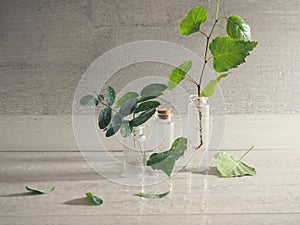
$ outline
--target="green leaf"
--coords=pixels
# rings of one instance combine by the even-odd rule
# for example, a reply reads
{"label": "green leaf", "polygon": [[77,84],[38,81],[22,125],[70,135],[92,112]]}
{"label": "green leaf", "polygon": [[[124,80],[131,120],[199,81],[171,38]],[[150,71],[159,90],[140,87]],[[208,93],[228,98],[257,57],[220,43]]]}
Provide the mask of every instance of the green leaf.
{"label": "green leaf", "polygon": [[254,146],[252,146],[243,156],[240,160],[236,161],[232,156],[227,153],[223,152],[220,152],[215,155],[215,161],[217,168],[220,173],[221,176],[229,178],[230,177],[238,177],[250,175],[248,176],[253,176],[257,173],[256,172],[255,168],[251,167],[241,161],[244,156],[250,151],[252,150]]}
{"label": "green leaf", "polygon": [[42,189],[39,189],[28,186],[24,187],[29,191],[30,191],[35,194],[46,194],[54,191],[55,189],[55,187],[46,188]]}
{"label": "green leaf", "polygon": [[217,79],[209,81],[207,85],[205,87],[201,93],[200,97],[209,97],[213,96],[216,90],[216,86],[223,78],[227,77],[230,73],[229,71],[229,73],[221,74]]}
{"label": "green leaf", "polygon": [[136,113],[142,112],[143,111],[147,111],[151,109],[155,109],[161,104],[157,101],[146,101],[148,102],[144,102],[138,105],[134,111]]}
{"label": "green leaf", "polygon": [[213,65],[216,72],[225,72],[233,68],[235,68],[239,65],[245,62],[245,58],[249,55],[249,52],[253,50],[256,46],[259,43],[255,42],[247,42],[236,40],[230,37],[216,37],[209,46],[210,51],[213,56],[214,62],[213,60]]}
{"label": "green leaf", "polygon": [[169,90],[173,90],[185,77],[188,71],[191,69],[192,65],[192,61],[186,61],[178,67],[173,70],[172,72],[169,76],[168,87]]}
{"label": "green leaf", "polygon": [[87,191],[86,196],[89,201],[90,202],[96,205],[101,205],[103,204],[103,200],[100,198],[94,195],[90,192],[88,192]]}
{"label": "green leaf", "polygon": [[176,161],[182,156],[183,156],[185,151],[187,148],[187,138],[182,137],[178,137],[173,143],[170,149],[167,151],[159,153],[155,153],[150,156],[149,160],[147,160],[147,166],[151,166],[153,170],[161,170],[165,173],[170,177]]}
{"label": "green leaf", "polygon": [[139,95],[135,92],[128,92],[124,94],[116,101],[116,107],[120,107],[124,103],[130,99],[134,99],[138,97]]}
{"label": "green leaf", "polygon": [[108,137],[112,136],[119,131],[120,128],[122,124],[122,117],[120,115],[116,114],[112,117],[112,118],[111,122],[108,127],[106,133],[106,137]]}
{"label": "green leaf", "polygon": [[240,17],[236,15],[232,16],[230,16],[227,20],[227,24],[226,29],[228,36],[233,37],[231,38],[239,40],[244,41],[251,41],[251,30],[249,25]]}
{"label": "green leaf", "polygon": [[100,94],[98,95],[98,99],[100,102],[104,101],[104,95]]}
{"label": "green leaf", "polygon": [[106,108],[102,110],[101,110],[98,117],[98,124],[100,129],[103,129],[107,127],[111,121],[112,113],[112,109],[110,108]]}
{"label": "green leaf", "polygon": [[92,95],[85,95],[87,96],[83,96],[80,100],[80,104],[89,108],[93,108],[98,105],[98,100]]}
{"label": "green leaf", "polygon": [[198,32],[200,29],[200,25],[206,21],[207,19],[207,11],[205,8],[201,8],[196,6],[190,11],[182,21],[180,24],[180,33],[183,35],[189,35],[193,33]]}
{"label": "green leaf", "polygon": [[163,90],[164,92],[167,88],[168,87],[164,84],[156,83],[148,85],[142,89],[141,94],[140,94],[142,98],[146,98],[148,97],[155,98],[163,94]]}
{"label": "green leaf", "polygon": [[132,127],[130,125],[128,121],[126,121],[122,123],[120,130],[121,135],[125,138],[126,137],[130,135],[132,131]]}
{"label": "green leaf", "polygon": [[107,104],[110,106],[112,106],[115,100],[116,95],[114,89],[110,86],[106,86],[105,88],[106,98]]}
{"label": "green leaf", "polygon": [[137,117],[131,120],[130,122],[130,126],[135,127],[136,127],[141,125],[151,118],[155,113],[156,109],[150,109],[152,110],[146,111],[142,113]]}
{"label": "green leaf", "polygon": [[138,98],[131,98],[129,99],[122,104],[119,110],[119,113],[124,117],[131,114],[134,111],[135,107],[136,104],[138,100],[136,99]]}
{"label": "green leaf", "polygon": [[167,192],[161,193],[151,192],[145,193],[147,192],[140,192],[137,194],[135,194],[136,196],[145,198],[154,199],[158,199],[162,198],[166,196],[171,192],[169,191]]}

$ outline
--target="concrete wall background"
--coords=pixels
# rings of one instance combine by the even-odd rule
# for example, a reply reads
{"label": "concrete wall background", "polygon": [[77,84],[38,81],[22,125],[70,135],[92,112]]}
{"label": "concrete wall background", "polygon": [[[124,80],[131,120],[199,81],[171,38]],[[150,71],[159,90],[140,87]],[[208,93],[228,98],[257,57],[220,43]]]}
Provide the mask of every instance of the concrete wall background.
{"label": "concrete wall background", "polygon": [[[174,42],[203,54],[204,42],[198,35],[183,38],[178,31],[178,24],[185,15],[193,6],[198,5],[208,7],[212,20],[214,16],[214,2],[190,0],[97,0],[0,0],[0,115],[70,115],[73,97],[77,83],[86,69],[96,58],[112,48],[128,42],[147,39],[156,39]],[[300,25],[299,21],[300,7],[297,0],[269,0],[265,1],[253,0],[222,0],[220,14],[224,15],[237,14],[241,16],[251,25],[253,40],[259,41],[259,45],[248,59],[248,63],[241,66],[230,78],[223,81],[222,85],[228,113],[246,114],[300,113],[300,63]],[[167,66],[146,63],[132,66],[121,71],[122,79],[117,79],[117,73],[112,80],[112,84],[120,88],[126,83],[126,78],[154,73],[167,76],[171,68]],[[224,23],[217,27],[216,34],[224,34]],[[214,21],[209,20],[204,30]]]}

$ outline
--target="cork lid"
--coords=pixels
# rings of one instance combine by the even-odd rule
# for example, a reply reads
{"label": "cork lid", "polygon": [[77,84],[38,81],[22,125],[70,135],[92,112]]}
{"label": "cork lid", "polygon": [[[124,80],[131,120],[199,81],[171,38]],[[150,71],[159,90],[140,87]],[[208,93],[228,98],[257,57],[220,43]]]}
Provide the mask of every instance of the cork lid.
{"label": "cork lid", "polygon": [[156,109],[156,110],[158,118],[166,120],[171,118],[172,113],[172,109],[163,108],[160,108]]}

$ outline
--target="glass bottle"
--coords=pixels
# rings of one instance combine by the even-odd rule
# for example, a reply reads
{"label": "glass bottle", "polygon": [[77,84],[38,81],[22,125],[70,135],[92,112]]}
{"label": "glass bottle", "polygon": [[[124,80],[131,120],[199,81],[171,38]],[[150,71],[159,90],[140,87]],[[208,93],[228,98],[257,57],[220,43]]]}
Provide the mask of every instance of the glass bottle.
{"label": "glass bottle", "polygon": [[160,108],[156,110],[155,117],[155,140],[157,144],[157,146],[154,151],[158,153],[161,152],[169,150],[174,140],[174,123],[172,119],[173,117],[172,109]]}
{"label": "glass bottle", "polygon": [[146,160],[145,141],[145,136],[144,132],[145,128],[142,124],[141,126],[135,127],[134,127],[132,132],[131,135],[123,139],[123,152],[124,162],[123,160],[124,170],[121,176],[128,177],[139,175],[143,175],[145,171]]}
{"label": "glass bottle", "polygon": [[190,95],[190,101],[188,107],[188,120],[187,127],[188,131],[187,133],[187,137],[189,141],[189,148],[191,151],[191,157],[186,167],[187,170],[194,171],[196,172],[205,170],[208,166],[208,161],[207,163],[205,159],[207,154],[209,141],[210,111],[207,97],[200,97],[196,95]]}

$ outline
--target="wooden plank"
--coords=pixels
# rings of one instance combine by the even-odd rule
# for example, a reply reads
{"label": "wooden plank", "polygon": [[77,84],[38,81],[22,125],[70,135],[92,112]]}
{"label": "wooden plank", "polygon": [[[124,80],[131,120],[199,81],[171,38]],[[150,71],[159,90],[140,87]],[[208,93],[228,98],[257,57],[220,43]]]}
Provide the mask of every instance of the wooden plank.
{"label": "wooden plank", "polygon": [[[276,214],[300,214],[300,195],[299,191],[300,185],[300,171],[299,167],[300,157],[297,150],[282,151],[258,150],[250,153],[244,161],[257,168],[257,175],[253,177],[226,179],[215,176],[216,172],[212,169],[207,175],[184,172],[180,172],[170,180],[155,186],[141,187],[128,187],[119,185],[102,178],[89,168],[78,153],[60,153],[56,152],[42,153],[12,153],[0,153],[0,183],[0,216],[11,217],[17,215],[22,217],[29,216],[46,216],[97,215],[101,216],[146,215],[205,215],[241,214],[245,215]],[[172,192],[165,198],[157,201],[141,199],[133,195],[141,191],[167,191],[172,186]],[[56,186],[55,192],[45,195],[25,195],[24,185],[41,187]],[[104,198],[105,204],[100,207],[92,207],[86,206],[83,197],[88,190]],[[243,153],[235,150],[232,155],[238,158]]]}
{"label": "wooden plank", "polygon": [[167,215],[163,214],[161,215],[145,215],[107,216],[103,215],[99,216],[91,215],[86,216],[82,215],[62,216],[11,216],[13,217],[2,216],[0,223],[2,225],[10,225],[12,224],[19,225],[23,224],[38,225],[42,224],[47,225],[77,225],[88,224],[93,225],[106,224],[104,225],[117,224],[131,225],[136,224],[150,225],[159,224],[184,224],[195,225],[204,224],[202,225],[211,224],[234,225],[254,225],[252,224],[261,225],[269,224],[276,225],[288,224],[291,225],[298,225],[300,221],[300,214],[250,214],[228,215],[194,215],[190,214],[182,215]]}

